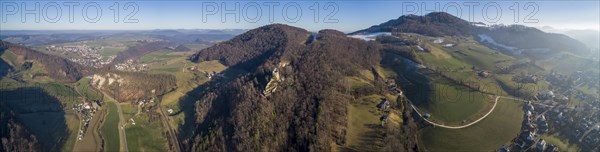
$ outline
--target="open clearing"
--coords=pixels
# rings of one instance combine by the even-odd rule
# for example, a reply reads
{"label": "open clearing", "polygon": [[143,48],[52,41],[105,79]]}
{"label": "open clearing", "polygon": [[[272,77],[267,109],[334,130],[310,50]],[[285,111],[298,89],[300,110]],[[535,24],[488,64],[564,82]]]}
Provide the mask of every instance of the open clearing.
{"label": "open clearing", "polygon": [[107,107],[108,112],[105,118],[102,129],[102,137],[104,138],[105,144],[105,150],[111,152],[120,150],[120,142],[118,126],[119,122],[119,118],[116,104],[113,102],[105,102],[105,107]]}
{"label": "open clearing", "polygon": [[[159,119],[160,118],[151,119],[146,112],[140,113],[139,115],[135,115],[137,112],[137,107],[130,104],[120,104],[123,112],[123,116],[127,122],[125,129],[127,133],[126,135],[127,141],[128,150],[133,152],[148,151],[158,151],[162,152],[167,150],[167,141],[163,134],[163,128]],[[130,120],[131,118],[136,122],[134,126]],[[158,115],[158,113],[154,115]]]}
{"label": "open clearing", "polygon": [[82,97],[83,96],[86,100],[91,101],[102,101],[102,94],[98,92],[93,88],[89,85],[89,83],[91,79],[84,77],[75,84],[76,89],[78,90]]}
{"label": "open clearing", "polygon": [[428,127],[421,131],[418,140],[420,146],[430,151],[493,151],[512,140],[519,132],[521,127],[521,123],[523,119],[523,111],[521,110],[522,102],[506,99],[500,99],[496,108],[488,117],[469,127],[461,129],[449,129],[437,127]]}
{"label": "open clearing", "polygon": [[384,135],[385,129],[381,125],[379,118],[383,112],[377,110],[376,106],[378,102],[384,96],[372,95],[360,99],[355,103],[348,104],[348,131],[346,137],[347,141],[346,146],[340,149],[347,149],[359,151],[371,150],[375,150],[380,148],[384,146]]}

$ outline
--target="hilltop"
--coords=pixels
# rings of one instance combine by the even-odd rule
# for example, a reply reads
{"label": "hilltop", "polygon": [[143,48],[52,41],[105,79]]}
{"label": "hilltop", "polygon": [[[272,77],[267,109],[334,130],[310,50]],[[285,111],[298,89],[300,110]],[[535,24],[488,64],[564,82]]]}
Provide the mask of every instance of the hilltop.
{"label": "hilltop", "polygon": [[194,136],[187,140],[189,150],[194,151],[252,150],[285,151],[330,151],[333,143],[345,146],[348,127],[348,106],[350,102],[358,99],[363,94],[378,94],[383,80],[379,78],[371,82],[378,89],[353,92],[343,81],[345,77],[361,77],[361,71],[368,71],[378,66],[381,59],[378,44],[348,37],[344,33],[333,30],[323,30],[316,33],[311,33],[303,29],[279,24],[273,24],[251,30],[232,39],[201,51],[191,59],[195,61],[219,60],[222,64],[247,71],[236,76],[227,76],[227,70],[222,79],[214,80],[201,99],[196,104],[197,125]]}
{"label": "hilltop", "polygon": [[[472,23],[447,13],[443,12],[433,12],[423,16],[412,15],[404,15],[380,24],[369,27],[369,28],[350,33],[350,35],[363,35],[371,33],[383,32],[398,33],[412,33],[434,37],[456,36],[467,37],[475,37],[490,47],[505,51],[513,55],[527,55],[534,56],[539,53],[569,52],[584,56],[589,55],[590,51],[584,44],[572,38],[562,34],[548,33],[542,31],[538,29],[521,25],[485,25],[483,26],[479,23]],[[492,38],[490,43],[488,38]]]}
{"label": "hilltop", "polygon": [[431,36],[452,36],[457,35],[464,36],[472,34],[476,30],[476,26],[472,25],[469,22],[447,13],[443,12],[434,12],[428,14],[424,16],[410,15],[403,15],[396,19],[393,19],[383,23],[369,27],[369,28],[350,33],[351,35],[356,34],[372,33],[376,32],[409,33],[416,33]]}

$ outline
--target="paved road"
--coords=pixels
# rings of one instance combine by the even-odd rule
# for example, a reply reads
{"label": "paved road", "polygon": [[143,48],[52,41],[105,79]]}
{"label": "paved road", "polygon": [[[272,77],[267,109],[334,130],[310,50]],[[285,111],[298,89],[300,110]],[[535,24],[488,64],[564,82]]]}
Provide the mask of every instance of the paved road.
{"label": "paved road", "polygon": [[459,126],[449,126],[441,124],[436,123],[429,120],[423,117],[421,113],[418,110],[412,103],[411,101],[406,98],[405,97],[411,106],[417,113],[421,118],[432,125],[444,128],[453,129],[459,129],[468,127],[475,124],[480,121],[487,117],[488,115],[492,113],[496,106],[500,97],[501,96],[496,96],[494,104],[491,110],[485,114],[485,115],[478,119],[468,124]]}
{"label": "paved road", "polygon": [[596,126],[600,125],[600,121],[599,123],[597,123],[594,125],[590,127],[590,129],[585,132],[579,140],[579,142],[582,142],[588,134],[596,128]]}

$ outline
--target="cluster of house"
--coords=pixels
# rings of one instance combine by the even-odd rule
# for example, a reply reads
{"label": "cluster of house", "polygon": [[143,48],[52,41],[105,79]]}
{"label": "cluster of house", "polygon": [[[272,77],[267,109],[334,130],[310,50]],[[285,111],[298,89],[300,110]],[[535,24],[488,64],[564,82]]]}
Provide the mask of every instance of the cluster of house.
{"label": "cluster of house", "polygon": [[[548,120],[544,114],[536,114],[536,108],[531,101],[527,101],[526,105],[524,107],[524,118],[521,131],[518,137],[514,139],[512,144],[510,146],[501,148],[500,151],[505,151],[507,152],[512,150],[515,151],[530,151],[551,152],[559,151],[558,147],[552,144],[548,144],[545,140],[540,138],[541,134],[547,133],[549,128],[548,124]],[[539,105],[538,107],[538,111],[543,111],[549,106]]]}
{"label": "cluster of house", "polygon": [[598,80],[598,73],[595,73],[591,71],[577,71],[573,73],[572,72],[571,76],[574,81],[574,84],[577,85],[584,85],[592,88],[599,89],[600,87],[600,80]]}
{"label": "cluster of house", "polygon": [[100,106],[99,101],[84,101],[84,102],[74,105],[73,109],[77,112],[80,117],[83,124],[81,128],[78,133],[78,140],[82,140],[85,134],[91,120],[96,111],[100,109],[101,105]]}
{"label": "cluster of house", "polygon": [[135,60],[131,59],[129,59],[125,61],[125,62],[114,65],[114,67],[118,70],[122,71],[137,72],[147,70],[149,69],[148,65],[144,63],[140,64],[138,64]]}
{"label": "cluster of house", "polygon": [[99,52],[104,48],[102,47],[90,47],[86,45],[61,46],[50,45],[52,46],[47,46],[45,49],[50,52],[54,52],[65,55],[70,56],[74,56],[76,57],[68,58],[72,61],[83,65],[86,66],[99,68],[105,65],[110,63],[116,57],[114,56],[109,57],[105,60]]}
{"label": "cluster of house", "polygon": [[576,143],[579,144],[583,151],[588,151],[594,149],[598,150],[600,143],[600,113],[597,112],[597,110],[593,110],[589,104],[584,106],[562,107],[558,107],[551,110],[547,112],[547,116],[553,118],[551,119],[555,121],[547,121],[553,126],[553,128],[563,136]]}
{"label": "cluster of house", "polygon": [[136,104],[141,107],[142,107],[150,103],[154,103],[156,99],[154,97],[150,97],[150,98],[139,99],[133,102],[134,105],[136,105]]}
{"label": "cluster of house", "polygon": [[[559,133],[562,138],[566,138],[569,142],[577,144],[585,151],[595,151],[600,150],[600,114],[597,108],[595,109],[594,105],[588,104],[577,106],[567,106],[567,104],[558,104],[561,102],[555,102],[559,97],[555,96],[552,91],[543,91],[537,94],[538,103],[534,104],[530,101],[525,104],[524,109],[525,113],[522,125],[522,131],[518,137],[514,141],[509,148],[502,148],[508,150],[529,151],[527,150],[544,151],[557,151],[556,146],[545,142],[539,135],[548,133],[551,134]],[[555,103],[551,105],[545,104],[551,102]]]}

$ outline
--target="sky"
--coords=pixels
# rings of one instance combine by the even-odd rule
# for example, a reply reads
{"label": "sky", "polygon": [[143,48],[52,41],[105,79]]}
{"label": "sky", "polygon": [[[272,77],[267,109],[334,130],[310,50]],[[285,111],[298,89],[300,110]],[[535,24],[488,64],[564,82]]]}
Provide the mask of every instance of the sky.
{"label": "sky", "polygon": [[600,29],[600,1],[596,0],[572,1],[562,1],[558,0],[544,1],[459,1],[446,0],[438,1],[433,0],[425,1],[396,1],[392,0],[370,1],[353,0],[341,1],[288,1],[199,1],[185,0],[167,1],[157,0],[135,1],[112,1],[108,0],[94,1],[38,1],[32,0],[20,1],[2,0],[0,4],[0,30],[141,30],[164,29],[249,29],[273,23],[281,23],[304,28],[311,31],[317,31],[323,29],[335,29],[346,32],[360,30],[408,14],[424,15],[430,12],[439,11],[447,12],[469,21],[480,22],[488,24],[520,24],[535,27],[549,26],[558,29]]}

